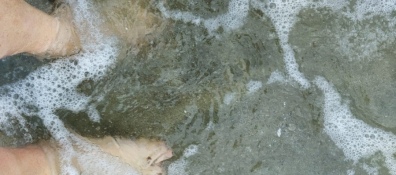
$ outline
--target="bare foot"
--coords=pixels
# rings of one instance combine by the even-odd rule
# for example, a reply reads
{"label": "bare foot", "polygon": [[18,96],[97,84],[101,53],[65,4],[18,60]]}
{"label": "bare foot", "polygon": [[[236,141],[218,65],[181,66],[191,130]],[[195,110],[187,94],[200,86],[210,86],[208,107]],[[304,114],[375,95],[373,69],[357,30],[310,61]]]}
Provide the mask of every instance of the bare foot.
{"label": "bare foot", "polygon": [[[145,139],[132,140],[128,139],[121,139],[109,137],[98,139],[89,139],[92,143],[100,148],[104,152],[113,156],[121,162],[128,164],[132,169],[143,175],[163,175],[166,173],[161,166],[161,162],[172,157],[172,151],[166,146],[164,142]],[[62,163],[60,161],[61,155],[59,154],[56,142],[52,140],[48,141],[42,141],[36,145],[32,145],[21,148],[0,148],[0,175],[7,174],[22,175],[27,173],[41,175],[55,175],[61,172]],[[72,163],[78,171],[84,172],[89,167],[85,167],[81,162],[76,161]],[[101,174],[101,171],[96,173]]]}
{"label": "bare foot", "polygon": [[78,53],[81,49],[81,45],[80,41],[79,36],[76,31],[74,24],[72,22],[73,19],[72,12],[69,5],[65,3],[61,2],[56,5],[55,9],[51,15],[55,18],[58,24],[57,27],[57,33],[55,38],[51,42],[48,47],[44,52],[40,53],[33,53],[42,58],[55,58],[73,55]]}
{"label": "bare foot", "polygon": [[51,16],[35,8],[23,0],[0,0],[0,27],[0,59],[3,57],[25,52],[31,54],[41,56],[41,58],[54,58],[71,55],[79,52],[81,46],[79,38],[72,22],[72,16],[70,7],[66,4],[60,3]]}

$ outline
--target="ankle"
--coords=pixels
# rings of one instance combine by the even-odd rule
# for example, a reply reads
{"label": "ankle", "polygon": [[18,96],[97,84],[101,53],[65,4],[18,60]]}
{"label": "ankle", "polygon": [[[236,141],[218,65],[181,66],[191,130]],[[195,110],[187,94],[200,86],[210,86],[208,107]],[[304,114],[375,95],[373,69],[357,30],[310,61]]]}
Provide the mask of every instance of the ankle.
{"label": "ankle", "polygon": [[76,31],[75,27],[72,22],[72,16],[70,7],[66,4],[61,4],[55,10],[52,15],[53,20],[55,25],[52,28],[51,33],[49,38],[48,36],[45,46],[41,46],[41,51],[32,54],[36,55],[40,58],[56,58],[68,56],[76,54],[81,50],[81,45],[80,41],[79,36]]}

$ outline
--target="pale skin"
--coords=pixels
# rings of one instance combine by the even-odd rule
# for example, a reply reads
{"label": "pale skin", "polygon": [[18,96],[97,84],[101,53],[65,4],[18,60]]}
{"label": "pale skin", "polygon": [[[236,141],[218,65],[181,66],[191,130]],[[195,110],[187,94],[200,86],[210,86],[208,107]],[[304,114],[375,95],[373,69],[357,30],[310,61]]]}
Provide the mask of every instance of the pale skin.
{"label": "pale skin", "polygon": [[0,58],[20,53],[27,53],[44,57],[52,58],[66,56],[75,54],[79,52],[81,48],[80,40],[71,21],[71,11],[65,7],[57,11],[51,16],[31,6],[23,0],[0,0]]}
{"label": "pale skin", "polygon": [[33,145],[22,148],[0,148],[0,163],[1,175],[17,175],[28,174],[30,173],[39,175],[40,174],[44,175],[48,175],[52,174],[50,166],[45,153],[43,149],[37,145]]}
{"label": "pale skin", "polygon": [[[99,147],[104,152],[115,157],[125,163],[126,163],[142,175],[164,175],[165,173],[161,166],[161,162],[172,157],[172,150],[167,147],[164,142],[155,140],[141,139],[135,140],[133,141],[129,139],[119,139],[112,137],[106,137],[99,139],[83,139]],[[59,162],[59,155],[54,142],[46,141],[41,141],[40,143],[19,148],[0,148],[0,175],[23,175],[27,174],[42,175],[56,175],[60,174],[61,165]],[[84,172],[84,167],[82,167],[77,162],[73,165],[82,173]]]}

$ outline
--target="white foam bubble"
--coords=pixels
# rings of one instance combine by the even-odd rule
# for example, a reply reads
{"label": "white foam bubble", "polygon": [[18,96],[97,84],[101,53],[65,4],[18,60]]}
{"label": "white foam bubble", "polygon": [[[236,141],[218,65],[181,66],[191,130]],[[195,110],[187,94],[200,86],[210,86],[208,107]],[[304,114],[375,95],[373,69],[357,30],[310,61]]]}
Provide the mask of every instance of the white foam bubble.
{"label": "white foam bubble", "polygon": [[189,12],[184,12],[177,10],[169,10],[164,7],[163,1],[159,2],[158,7],[162,14],[166,18],[170,18],[174,20],[179,20],[185,22],[185,23],[190,22],[196,25],[202,25],[208,30],[210,34],[214,34],[216,30],[217,30],[221,27],[227,32],[240,28],[244,23],[246,17],[247,17],[249,9],[249,0],[230,0],[227,13],[219,15],[213,18],[205,19],[199,16],[193,14]]}
{"label": "white foam bubble", "polygon": [[230,93],[226,93],[224,97],[223,102],[224,104],[229,105],[235,97],[236,93],[234,92]]}
{"label": "white foam bubble", "polygon": [[391,174],[396,174],[396,161],[393,156],[396,152],[396,136],[389,132],[384,131],[380,129],[372,127],[355,117],[350,110],[348,104],[342,103],[342,98],[336,91],[333,86],[322,77],[318,77],[313,81],[322,91],[324,95],[324,105],[323,109],[324,117],[324,125],[325,131],[335,143],[338,147],[342,149],[347,159],[353,160],[356,164],[361,158],[367,158],[378,152],[381,152],[385,158],[385,163]]}
{"label": "white foam bubble", "polygon": [[261,81],[256,81],[250,80],[246,85],[247,93],[250,94],[255,92],[262,88],[262,86],[263,86]]}
{"label": "white foam bubble", "polygon": [[277,82],[283,83],[287,83],[288,81],[285,75],[281,72],[277,70],[273,72],[272,72],[267,82],[267,84],[271,84]]}
{"label": "white foam bubble", "polygon": [[177,160],[171,163],[168,168],[168,174],[171,175],[188,175],[187,171],[186,170],[188,163],[189,163],[187,158],[198,153],[198,145],[189,145],[184,151],[183,155]]}
{"label": "white foam bubble", "polygon": [[173,175],[189,175],[186,170],[186,166],[188,165],[187,159],[186,161],[184,158],[180,158],[182,159],[179,159],[171,163],[168,168],[168,173],[166,174]]}
{"label": "white foam bubble", "polygon": [[183,157],[187,158],[191,156],[196,154],[197,152],[198,154],[198,146],[196,145],[190,145],[184,150]]}

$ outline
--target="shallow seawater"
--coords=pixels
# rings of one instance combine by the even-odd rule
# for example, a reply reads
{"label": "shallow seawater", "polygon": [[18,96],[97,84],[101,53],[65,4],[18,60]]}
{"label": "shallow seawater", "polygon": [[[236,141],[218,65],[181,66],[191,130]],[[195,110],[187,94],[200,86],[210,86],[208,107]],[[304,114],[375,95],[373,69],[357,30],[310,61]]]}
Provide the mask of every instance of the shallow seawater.
{"label": "shallow seawater", "polygon": [[[170,175],[189,174],[396,174],[396,115],[396,94],[395,23],[395,3],[389,0],[378,1],[274,0],[166,0],[162,1],[126,0],[113,1],[105,0],[96,0],[89,3],[88,9],[95,11],[100,24],[94,24],[104,36],[89,36],[86,42],[92,45],[81,55],[57,67],[58,62],[40,62],[31,57],[21,55],[0,60],[0,100],[2,107],[1,117],[2,145],[19,145],[47,138],[56,134],[58,130],[51,127],[46,120],[58,121],[67,128],[87,137],[98,137],[109,135],[128,137],[146,137],[164,139],[174,151],[175,157],[165,163]],[[68,101],[56,100],[47,107],[25,97],[19,88],[42,80],[35,78],[46,74],[50,68],[56,72],[60,72],[55,80],[43,78],[43,84],[56,82],[63,77],[72,84],[63,90],[43,89],[30,90],[28,96],[42,95],[50,97],[52,93],[67,94]],[[14,103],[18,112],[10,112]],[[87,22],[81,21],[83,31]],[[69,66],[72,71],[61,71]],[[74,139],[59,140],[63,143]],[[35,91],[47,91],[42,94]],[[100,57],[98,63],[93,62]]]}

